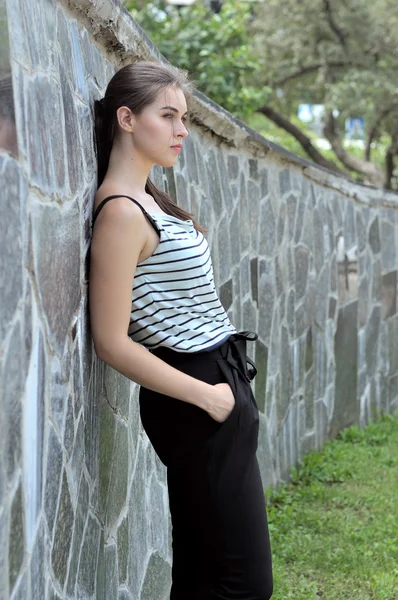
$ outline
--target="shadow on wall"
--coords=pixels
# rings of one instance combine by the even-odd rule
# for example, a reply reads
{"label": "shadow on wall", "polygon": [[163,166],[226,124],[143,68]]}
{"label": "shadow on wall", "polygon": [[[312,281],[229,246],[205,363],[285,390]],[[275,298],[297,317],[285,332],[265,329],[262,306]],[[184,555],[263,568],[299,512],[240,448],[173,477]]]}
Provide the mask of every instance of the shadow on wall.
{"label": "shadow on wall", "polygon": [[17,137],[15,119],[14,104],[11,73],[9,73],[0,77],[0,148],[10,152],[13,156],[17,157],[18,152],[17,147]]}

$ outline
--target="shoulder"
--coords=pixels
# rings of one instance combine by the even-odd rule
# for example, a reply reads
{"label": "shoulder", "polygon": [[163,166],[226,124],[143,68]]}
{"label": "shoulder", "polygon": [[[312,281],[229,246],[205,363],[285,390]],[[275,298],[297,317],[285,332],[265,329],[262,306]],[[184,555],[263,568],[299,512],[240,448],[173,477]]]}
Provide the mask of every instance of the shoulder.
{"label": "shoulder", "polygon": [[[96,222],[102,221],[104,223],[121,224],[130,225],[136,223],[141,224],[143,219],[145,219],[141,209],[137,204],[125,196],[118,196],[120,197],[110,199],[102,205],[97,217]],[[93,209],[94,213],[105,199],[110,196],[115,195],[115,192],[100,190],[95,194]]]}

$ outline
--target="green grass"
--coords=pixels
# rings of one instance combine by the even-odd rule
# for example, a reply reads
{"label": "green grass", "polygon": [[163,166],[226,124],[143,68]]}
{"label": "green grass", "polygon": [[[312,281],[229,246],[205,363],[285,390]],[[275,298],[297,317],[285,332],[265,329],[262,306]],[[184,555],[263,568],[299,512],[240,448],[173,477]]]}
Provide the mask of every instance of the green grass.
{"label": "green grass", "polygon": [[384,414],[363,429],[355,426],[340,432],[337,439],[327,442],[321,452],[310,452],[297,469],[291,469],[292,481],[276,490],[268,488],[266,495],[273,558],[274,584],[273,600],[392,600],[398,600],[398,412],[393,416]]}

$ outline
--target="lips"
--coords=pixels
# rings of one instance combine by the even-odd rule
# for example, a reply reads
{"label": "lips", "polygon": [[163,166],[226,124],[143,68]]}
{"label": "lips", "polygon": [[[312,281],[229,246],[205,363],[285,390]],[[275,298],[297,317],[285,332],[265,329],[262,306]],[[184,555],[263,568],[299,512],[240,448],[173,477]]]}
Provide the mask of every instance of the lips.
{"label": "lips", "polygon": [[180,144],[176,144],[178,145],[171,146],[171,148],[180,149],[182,148],[182,145]]}

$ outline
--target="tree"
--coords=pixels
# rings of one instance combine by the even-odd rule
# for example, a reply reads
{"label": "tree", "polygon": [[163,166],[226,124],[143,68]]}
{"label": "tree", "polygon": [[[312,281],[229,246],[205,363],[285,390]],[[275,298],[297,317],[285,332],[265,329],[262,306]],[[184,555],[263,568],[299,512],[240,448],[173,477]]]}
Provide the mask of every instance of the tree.
{"label": "tree", "polygon": [[[202,92],[247,122],[258,122],[256,114],[264,116],[292,137],[314,162],[336,171],[353,173],[356,178],[380,187],[398,189],[398,178],[393,166],[398,152],[398,35],[398,5],[396,0],[264,0],[224,0],[221,12],[215,15],[201,2],[179,11],[160,0],[150,2],[126,2],[134,17],[170,62],[190,71]],[[296,120],[297,110],[300,103],[325,104],[324,134],[333,149],[328,154],[318,149],[307,127]],[[347,149],[343,141],[345,118],[360,117],[365,118],[366,140],[363,155]],[[379,158],[380,143],[385,146],[383,159]]]}
{"label": "tree", "polygon": [[181,68],[188,70],[198,89],[228,110],[241,118],[247,118],[272,90],[263,85],[258,86],[256,75],[260,65],[250,48],[250,34],[249,27],[252,16],[250,4],[246,2],[232,1],[224,2],[220,13],[215,13],[202,1],[191,6],[177,9],[163,0],[154,0],[148,3],[143,0],[126,0],[125,5],[134,18],[156,45],[162,54],[173,64]]}
{"label": "tree", "polygon": [[[398,25],[398,4],[392,0],[333,0],[268,0],[258,4],[253,28],[257,42],[257,55],[262,54],[262,69],[265,83],[274,90],[283,89],[284,94],[281,102],[276,94],[258,110],[274,121],[298,100],[323,104],[327,107],[323,134],[328,139],[335,154],[344,167],[361,175],[364,180],[377,186],[393,187],[393,159],[398,153],[398,83],[396,75],[398,67],[397,29]],[[342,142],[342,125],[346,117],[364,116],[366,125],[366,143],[363,157],[355,156],[347,152]],[[372,145],[384,135],[389,136],[390,142],[384,157],[384,168],[371,161]],[[280,125],[297,137],[300,133],[291,129],[288,120]],[[340,112],[338,121],[332,114],[336,107]],[[309,153],[313,153],[314,147],[305,141]],[[321,160],[313,156],[313,160],[322,164]]]}

